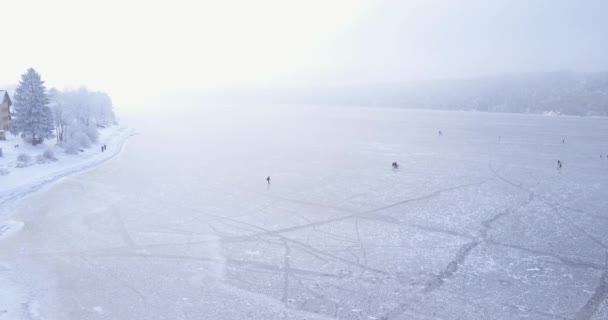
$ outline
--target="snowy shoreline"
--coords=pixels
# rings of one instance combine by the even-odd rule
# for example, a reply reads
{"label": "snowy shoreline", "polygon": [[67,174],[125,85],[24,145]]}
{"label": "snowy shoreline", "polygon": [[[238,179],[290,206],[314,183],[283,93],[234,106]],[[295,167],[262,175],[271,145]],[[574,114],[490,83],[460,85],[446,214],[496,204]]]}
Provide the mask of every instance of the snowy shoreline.
{"label": "snowy shoreline", "polygon": [[[0,242],[19,232],[24,226],[24,222],[10,219],[12,209],[22,198],[53,184],[65,177],[84,172],[100,165],[120,154],[128,138],[136,134],[134,130],[127,127],[115,126],[100,131],[100,142],[94,145],[77,155],[60,155],[58,161],[32,165],[27,167],[21,168],[16,167],[14,159],[6,157],[0,163],[0,168],[7,168],[11,170],[8,174],[0,176]],[[0,261],[0,285],[5,293],[0,293],[0,316],[17,319],[24,317],[35,319],[39,319],[38,308],[38,293],[27,288],[14,280],[18,269],[4,261]],[[109,146],[106,152],[100,152],[100,147],[103,143]]]}
{"label": "snowy shoreline", "polygon": [[[18,200],[55,182],[62,178],[94,168],[118,155],[121,151],[128,138],[134,135],[135,131],[130,128],[122,126],[116,126],[102,130],[101,132],[99,143],[91,147],[76,155],[62,155],[59,161],[41,164],[37,164],[22,168],[17,168],[8,160],[3,163],[0,160],[0,168],[10,168],[8,174],[0,175],[0,218],[5,219],[10,215],[10,206]],[[108,145],[107,151],[102,153],[99,149],[102,144]]]}

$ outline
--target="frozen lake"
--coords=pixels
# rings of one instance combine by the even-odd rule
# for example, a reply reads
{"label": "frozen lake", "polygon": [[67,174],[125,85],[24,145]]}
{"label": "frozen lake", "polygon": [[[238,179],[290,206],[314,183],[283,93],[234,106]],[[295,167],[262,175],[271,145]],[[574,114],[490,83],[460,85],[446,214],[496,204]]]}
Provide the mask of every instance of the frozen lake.
{"label": "frozen lake", "polygon": [[[21,231],[0,241],[0,289],[4,288],[5,303],[16,301],[29,319],[515,319],[608,319],[608,119],[348,108],[258,107],[211,108],[195,112],[152,115],[127,122],[140,133],[132,138],[119,156],[96,169],[65,179],[18,202],[9,218],[24,223]],[[0,304],[0,319],[20,318],[11,311]],[[557,159],[564,161],[563,169],[557,170]],[[393,160],[400,164],[398,171],[391,168]]]}

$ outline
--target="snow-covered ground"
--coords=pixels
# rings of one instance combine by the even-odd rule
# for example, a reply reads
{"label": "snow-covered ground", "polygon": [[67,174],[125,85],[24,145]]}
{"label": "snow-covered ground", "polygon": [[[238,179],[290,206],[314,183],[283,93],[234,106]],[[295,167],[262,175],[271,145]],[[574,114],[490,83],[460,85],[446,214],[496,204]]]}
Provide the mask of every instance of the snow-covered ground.
{"label": "snow-covered ground", "polygon": [[[65,178],[16,202],[4,216],[18,230],[0,241],[0,319],[510,319],[606,319],[608,315],[608,119],[449,112],[429,112],[385,109],[276,107],[209,108],[188,113],[173,110],[160,117],[146,117],[129,124],[140,132],[118,156],[94,169]],[[399,170],[391,170],[392,161],[400,162]],[[557,160],[563,160],[563,169],[557,170]],[[273,184],[265,183],[269,174]]]}
{"label": "snow-covered ground", "polygon": [[[0,159],[0,206],[6,205],[10,202],[40,188],[65,176],[91,168],[111,158],[120,152],[123,144],[133,133],[131,129],[120,126],[111,126],[100,131],[99,142],[77,154],[66,154],[63,149],[56,145],[53,139],[45,141],[45,143],[34,146],[24,142],[21,138],[11,135],[5,140],[0,140],[0,146],[3,155]],[[46,150],[51,150],[55,160],[47,159],[42,156]],[[25,163],[18,160],[18,155],[27,155],[31,161]],[[107,152],[101,152],[101,144],[109,145]],[[40,157],[43,161],[36,161]]]}

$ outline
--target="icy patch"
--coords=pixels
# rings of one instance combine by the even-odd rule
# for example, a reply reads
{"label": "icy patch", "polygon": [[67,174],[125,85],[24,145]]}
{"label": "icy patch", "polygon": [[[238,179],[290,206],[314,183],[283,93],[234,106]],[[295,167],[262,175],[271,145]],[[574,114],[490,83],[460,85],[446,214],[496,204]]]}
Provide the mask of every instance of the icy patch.
{"label": "icy patch", "polygon": [[9,221],[0,222],[0,240],[6,238],[19,231],[23,228],[24,224],[22,221],[8,220]]}
{"label": "icy patch", "polygon": [[105,313],[105,309],[104,311],[103,307],[100,306],[96,306],[91,309],[96,313],[100,315],[104,315]]}
{"label": "icy patch", "polygon": [[37,301],[33,300],[32,301],[28,301],[23,303],[22,302],[23,314],[25,317],[25,319],[41,319],[41,317],[39,311],[39,304]]}
{"label": "icy patch", "polygon": [[[0,319],[14,320],[27,319],[26,316],[29,316],[29,308],[25,292],[23,289],[15,285],[5,273],[5,272],[9,270],[8,266],[4,264],[0,264],[4,269],[0,269]],[[37,319],[31,317],[28,319]]]}

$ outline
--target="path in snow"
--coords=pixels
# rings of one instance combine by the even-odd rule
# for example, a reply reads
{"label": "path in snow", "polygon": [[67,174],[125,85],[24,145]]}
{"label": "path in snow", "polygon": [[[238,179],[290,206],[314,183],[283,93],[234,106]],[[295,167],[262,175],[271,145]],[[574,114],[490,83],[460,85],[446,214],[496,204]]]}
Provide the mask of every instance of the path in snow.
{"label": "path in snow", "polygon": [[15,168],[7,175],[2,177],[2,184],[0,187],[0,218],[8,213],[8,205],[12,202],[40,189],[64,177],[93,168],[111,159],[120,153],[124,144],[129,137],[135,134],[134,131],[126,127],[113,127],[105,130],[110,130],[110,133],[101,136],[100,141],[111,146],[107,152],[101,153],[96,146],[86,149],[85,154],[74,155],[63,157],[62,161],[54,163],[41,164],[21,169]]}

